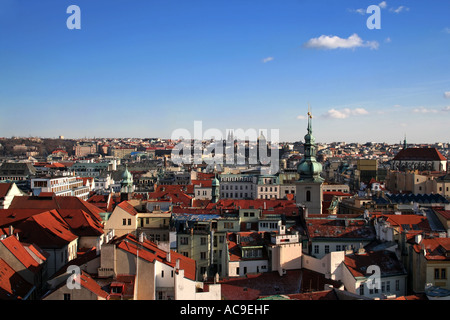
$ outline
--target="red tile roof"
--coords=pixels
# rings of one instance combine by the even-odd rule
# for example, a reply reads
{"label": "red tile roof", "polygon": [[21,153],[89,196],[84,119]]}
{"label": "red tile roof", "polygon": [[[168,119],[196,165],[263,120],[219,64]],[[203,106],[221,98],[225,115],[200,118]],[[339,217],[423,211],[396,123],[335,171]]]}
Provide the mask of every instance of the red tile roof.
{"label": "red tile roof", "polygon": [[242,247],[251,246],[261,246],[265,244],[265,236],[270,234],[267,232],[239,232],[237,233],[227,233],[228,248],[229,256],[229,261],[252,260],[260,260],[269,259],[264,249],[263,252],[263,256],[258,258],[250,259],[252,258],[242,258]]}
{"label": "red tile roof", "polygon": [[108,294],[107,292],[103,290],[101,286],[87,273],[81,270],[80,279],[81,277],[80,282],[81,286],[90,291],[99,297],[104,298],[102,299],[107,299],[109,295]]}
{"label": "red tile roof", "polygon": [[34,215],[24,221],[20,222],[16,227],[14,231],[19,233],[19,238],[26,243],[36,243],[41,248],[60,248],[68,244],[78,238],[70,229],[69,225],[65,222],[55,209]]}
{"label": "red tile roof", "polygon": [[1,199],[7,196],[8,193],[11,188],[13,183],[0,183],[0,199]]}
{"label": "red tile roof", "polygon": [[[17,240],[16,236],[10,236],[5,239],[0,241],[21,263],[24,267],[34,273],[38,272],[42,267],[42,265],[34,259],[31,255],[25,248],[19,240]],[[44,258],[43,260],[47,259],[41,254],[40,258]]]}
{"label": "red tile roof", "polygon": [[179,205],[185,207],[190,207],[191,205],[192,197],[185,193],[180,191],[154,191],[156,192],[152,192],[148,193],[148,198],[149,200],[153,199],[160,200],[171,200],[174,205]]}
{"label": "red tile roof", "polygon": [[212,180],[191,180],[191,184],[195,186],[206,188],[211,188],[212,186]]}
{"label": "red tile roof", "polygon": [[138,213],[134,207],[127,201],[123,201],[116,206],[119,207],[128,213],[133,216],[136,216]]}
{"label": "red tile roof", "polygon": [[427,232],[431,232],[432,230],[429,224],[427,217],[423,216],[410,214],[400,215],[391,214],[389,215],[377,215],[377,217],[385,220],[391,224],[392,226],[397,227],[400,232],[417,233]]}
{"label": "red tile roof", "polygon": [[310,218],[306,220],[306,226],[309,239],[310,238],[338,238],[369,239],[375,239],[375,229],[370,225],[366,224],[364,220],[358,219],[318,219]]}
{"label": "red tile roof", "polygon": [[144,240],[143,242],[139,242],[135,236],[131,234],[128,234],[121,237],[113,239],[111,243],[115,243],[117,247],[130,253],[136,255],[139,247],[139,257],[150,262],[158,261],[175,268],[176,264],[176,260],[180,259],[180,269],[184,270],[185,277],[192,280],[195,280],[196,265],[196,261],[174,251],[170,250],[170,261],[167,261],[168,255],[166,251],[162,250],[154,243],[148,240]]}
{"label": "red tile roof", "polygon": [[366,277],[370,276],[367,272],[367,268],[372,265],[377,265],[380,269],[381,276],[388,276],[400,274],[406,274],[402,263],[396,257],[395,253],[386,250],[382,251],[367,252],[362,254],[352,254],[346,255],[344,259],[344,263],[354,277]]}
{"label": "red tile roof", "polygon": [[414,251],[419,252],[424,249],[426,253],[425,256],[426,260],[431,260],[450,261],[450,238],[430,238],[428,239],[423,239],[420,244],[414,245]]}
{"label": "red tile roof", "polygon": [[56,209],[80,209],[91,215],[99,221],[102,221],[100,213],[105,212],[100,209],[92,204],[77,197],[69,196],[54,196],[50,198],[43,197],[25,196],[21,196],[19,197],[14,197],[9,209],[40,209],[43,211],[41,212]]}
{"label": "red tile roof", "polygon": [[219,282],[221,285],[221,292],[223,300],[255,300],[262,296],[266,296],[280,294],[289,294],[300,293],[301,270],[288,270],[285,275],[281,276],[276,272],[268,272],[257,274],[248,275],[245,277],[231,278],[223,279]]}
{"label": "red tile roof", "polygon": [[403,149],[395,156],[393,160],[398,161],[396,160],[409,161],[446,161],[447,159],[435,148],[406,148],[408,149]]}
{"label": "red tile roof", "polygon": [[298,215],[299,210],[294,200],[276,199],[266,199],[244,200],[225,199],[221,199],[216,203],[210,203],[207,207],[207,209],[211,209],[227,211],[235,211],[241,209],[261,209],[263,214],[283,214],[287,216]]}
{"label": "red tile roof", "polygon": [[437,214],[441,215],[444,219],[449,220],[450,220],[450,210],[434,210]]}

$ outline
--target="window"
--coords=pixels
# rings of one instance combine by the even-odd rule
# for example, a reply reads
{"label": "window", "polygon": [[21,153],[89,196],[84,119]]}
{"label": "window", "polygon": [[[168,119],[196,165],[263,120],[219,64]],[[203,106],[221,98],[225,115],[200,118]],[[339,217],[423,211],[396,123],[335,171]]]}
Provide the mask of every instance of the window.
{"label": "window", "polygon": [[180,244],[185,245],[189,244],[188,243],[188,237],[180,237]]}
{"label": "window", "polygon": [[123,225],[126,225],[126,219],[123,219]]}
{"label": "window", "polygon": [[395,289],[396,291],[400,291],[400,280],[396,280],[395,285]]}
{"label": "window", "polygon": [[390,292],[390,281],[386,281],[386,292]]}
{"label": "window", "polygon": [[206,260],[207,258],[207,252],[201,252],[200,255],[201,260]]}
{"label": "window", "polygon": [[341,251],[341,245],[336,245],[336,251]]}
{"label": "window", "polygon": [[385,290],[385,283],[384,280],[381,284],[381,292],[383,292],[384,294]]}
{"label": "window", "polygon": [[128,219],[128,225],[131,225],[131,219]]}
{"label": "window", "polygon": [[439,269],[435,268],[434,271],[434,278],[436,279],[440,279],[439,275],[440,275]]}
{"label": "window", "polygon": [[71,300],[71,295],[69,294],[64,294],[64,298],[62,299],[67,300]]}
{"label": "window", "polygon": [[361,283],[359,288],[360,294],[360,295],[364,295],[364,285],[365,284]]}
{"label": "window", "polygon": [[164,278],[164,270],[162,270],[161,273],[161,277]]}
{"label": "window", "polygon": [[329,245],[325,245],[325,254],[329,253],[330,252],[329,247]]}
{"label": "window", "polygon": [[311,201],[311,192],[312,191],[308,190],[306,192],[306,201],[309,202]]}
{"label": "window", "polygon": [[205,237],[201,237],[201,245],[206,245],[207,243],[207,238]]}
{"label": "window", "polygon": [[319,247],[320,246],[316,245],[314,247],[314,252],[315,254],[319,254]]}

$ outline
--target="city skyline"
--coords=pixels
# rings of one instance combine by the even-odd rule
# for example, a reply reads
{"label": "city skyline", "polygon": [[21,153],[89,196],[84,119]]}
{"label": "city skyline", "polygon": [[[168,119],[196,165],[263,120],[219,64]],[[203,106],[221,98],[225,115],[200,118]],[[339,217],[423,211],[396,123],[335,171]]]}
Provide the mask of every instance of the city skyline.
{"label": "city skyline", "polygon": [[[27,136],[79,138],[88,137],[152,137],[169,138],[174,130],[184,128],[191,131],[195,121],[202,121],[204,129],[216,128],[225,133],[227,129],[279,129],[280,141],[302,141],[305,133],[307,108],[310,103],[313,115],[313,130],[317,142],[328,143],[340,141],[364,143],[369,141],[396,144],[406,138],[411,143],[449,142],[448,122],[450,115],[450,86],[448,54],[450,47],[450,26],[447,15],[450,3],[428,3],[424,1],[342,1],[335,3],[304,1],[286,1],[281,4],[270,1],[247,2],[237,1],[194,2],[166,1],[108,1],[46,1],[23,3],[7,0],[0,4],[0,63],[2,73],[0,80],[0,136]],[[65,23],[70,16],[65,9],[73,3],[81,8],[81,30],[69,30]],[[366,23],[371,15],[365,11],[371,4],[380,7],[381,29],[369,29]]]}

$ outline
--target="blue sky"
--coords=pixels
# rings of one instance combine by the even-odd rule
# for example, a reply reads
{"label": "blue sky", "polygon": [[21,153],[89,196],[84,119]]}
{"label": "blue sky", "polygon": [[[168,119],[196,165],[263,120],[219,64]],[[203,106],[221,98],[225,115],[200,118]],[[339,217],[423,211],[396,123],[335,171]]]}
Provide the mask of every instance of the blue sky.
{"label": "blue sky", "polygon": [[[194,121],[202,121],[204,130],[215,127],[225,133],[227,129],[279,129],[280,140],[301,141],[306,131],[305,117],[309,102],[314,116],[313,130],[317,142],[347,141],[363,143],[369,141],[397,143],[406,135],[409,142],[417,143],[450,142],[450,1],[371,1],[285,0],[281,1],[255,0],[120,0],[39,0],[1,0],[0,5],[0,136],[83,137],[169,137],[175,129],[184,128],[192,132]],[[81,30],[69,30],[65,23],[70,16],[65,9],[73,3],[81,8]],[[368,30],[366,22],[371,15],[364,12],[369,5],[378,5],[381,10],[381,29]]]}

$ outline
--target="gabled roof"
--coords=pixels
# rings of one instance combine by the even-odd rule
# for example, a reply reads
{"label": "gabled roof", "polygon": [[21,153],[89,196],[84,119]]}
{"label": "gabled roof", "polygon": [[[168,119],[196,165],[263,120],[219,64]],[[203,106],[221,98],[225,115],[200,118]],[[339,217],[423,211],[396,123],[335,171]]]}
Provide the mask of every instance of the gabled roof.
{"label": "gabled roof", "polygon": [[[180,191],[157,191],[153,192],[149,192],[148,195],[148,199],[152,199],[165,200],[167,199],[172,201],[173,205],[178,204],[184,207],[190,207],[191,203],[192,197],[185,193]],[[165,187],[167,186],[162,186]]]}
{"label": "gabled roof", "polygon": [[11,300],[22,299],[33,289],[33,285],[29,283],[18,273],[13,269],[0,257],[0,300]]}
{"label": "gabled roof", "polygon": [[170,250],[170,261],[168,261],[168,253],[160,248],[154,243],[148,240],[144,240],[143,242],[139,242],[135,236],[131,234],[127,234],[118,238],[114,238],[111,243],[115,244],[117,248],[128,252],[134,255],[139,254],[139,258],[152,262],[158,261],[174,268],[176,267],[176,261],[180,260],[180,269],[184,270],[185,277],[192,280],[195,280],[196,262],[194,260],[174,251]]}
{"label": "gabled roof", "polygon": [[379,251],[367,252],[359,254],[358,253],[346,255],[344,259],[344,263],[348,269],[354,277],[369,277],[372,273],[368,274],[367,268],[372,265],[377,265],[380,269],[380,273],[381,277],[391,276],[398,275],[406,275],[406,273],[403,264],[398,260],[396,255],[393,252],[385,250],[381,250]]}
{"label": "gabled roof", "polygon": [[[78,280],[81,287],[104,299],[108,299],[109,295],[107,292],[103,290],[101,286],[87,273],[85,271],[81,270],[80,276],[79,280]],[[44,299],[62,287],[64,287],[67,285],[65,281],[62,281],[60,284],[50,291],[46,293],[44,297],[42,298]]]}
{"label": "gabled roof", "polygon": [[447,159],[435,148],[406,148],[408,149],[403,149],[392,159],[395,161],[446,161]]}
{"label": "gabled roof", "polygon": [[[1,240],[1,242],[16,258],[24,267],[34,273],[38,272],[42,267],[40,263],[34,259],[19,240],[15,236],[11,235],[5,239]],[[47,259],[39,252],[41,251],[36,250],[40,255],[39,257],[44,260]]]}
{"label": "gabled roof", "polygon": [[52,248],[60,248],[67,245],[71,242],[78,238],[70,229],[69,225],[65,222],[55,209],[34,215],[23,221],[18,224],[15,229],[19,234],[20,239],[28,243],[36,243],[41,249]]}
{"label": "gabled roof", "polygon": [[83,236],[101,236],[103,233],[103,226],[98,220],[93,218],[93,216],[80,209],[59,209],[57,211],[69,226],[73,233],[80,237]]}
{"label": "gabled roof", "polygon": [[0,183],[0,199],[5,198],[7,195],[13,184],[14,183]]}
{"label": "gabled roof", "polygon": [[419,233],[426,232],[431,232],[432,230],[428,221],[427,217],[419,215],[407,214],[403,215],[399,215],[391,214],[385,215],[377,215],[378,218],[381,218],[388,222],[393,226],[398,228],[400,232],[409,232],[407,233],[415,232]]}
{"label": "gabled roof", "polygon": [[308,218],[306,221],[307,234],[310,239],[319,238],[329,238],[352,239],[364,239],[368,240],[375,239],[375,229],[370,225],[366,224],[363,219],[342,219],[336,218],[332,219],[322,218],[314,219],[316,218]]}
{"label": "gabled roof", "polygon": [[268,258],[265,250],[262,251],[262,256],[257,258],[242,258],[242,249],[246,247],[257,246],[262,246],[266,243],[265,236],[271,234],[268,232],[254,232],[245,232],[231,233],[227,233],[228,250],[229,256],[229,261],[252,260],[267,260]]}
{"label": "gabled roof", "polygon": [[125,211],[129,214],[133,216],[136,216],[138,213],[134,207],[127,201],[123,201],[116,206],[119,207]]}
{"label": "gabled roof", "polygon": [[425,250],[425,257],[427,260],[431,260],[450,261],[450,238],[430,238],[428,239],[423,239],[420,244],[413,245],[416,252],[420,252],[421,250]]}
{"label": "gabled roof", "polygon": [[100,214],[104,211],[90,203],[79,198],[74,196],[57,196],[47,197],[25,196],[21,196],[19,197],[14,197],[8,209],[41,209],[42,212],[55,209],[80,209],[91,215],[100,222],[102,220]]}

